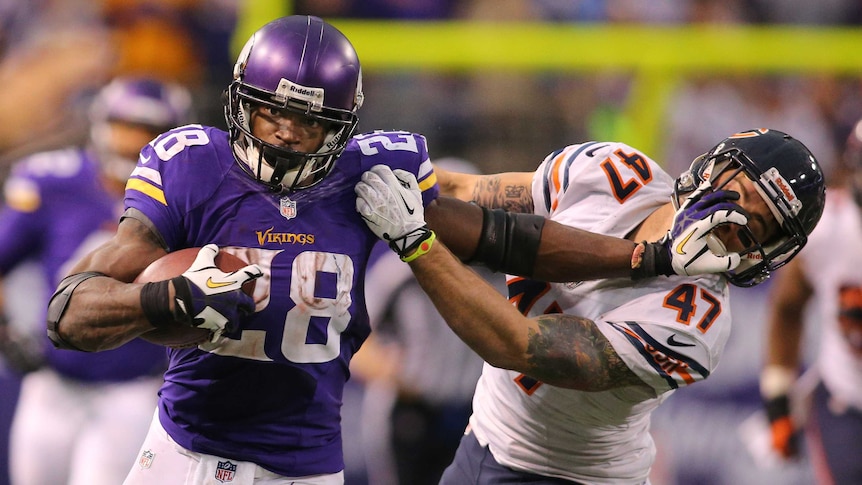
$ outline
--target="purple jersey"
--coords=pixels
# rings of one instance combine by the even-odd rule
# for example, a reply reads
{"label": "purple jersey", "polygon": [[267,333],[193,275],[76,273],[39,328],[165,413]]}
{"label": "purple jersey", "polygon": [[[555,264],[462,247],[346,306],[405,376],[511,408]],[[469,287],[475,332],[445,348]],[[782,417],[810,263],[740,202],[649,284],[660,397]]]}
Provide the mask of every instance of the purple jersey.
{"label": "purple jersey", "polygon": [[439,192],[423,136],[402,132],[376,132],[354,137],[325,181],[309,190],[278,194],[247,176],[233,158],[226,131],[192,124],[167,132],[145,147],[126,189],[126,206],[141,212],[171,251],[214,243],[263,268],[264,276],[256,280],[255,313],[241,322],[241,328],[216,347],[170,350],[170,363],[160,395],[160,421],[171,437],[183,447],[198,452],[254,462],[269,470],[290,477],[340,472],[343,468],[340,420],[343,387],[349,376],[349,361],[370,332],[364,297],[364,280],[368,257],[377,239],[356,211],[354,187],[363,172],[380,163],[416,174],[426,206]]}
{"label": "purple jersey", "polygon": [[[0,274],[6,274],[19,263],[28,259],[38,261],[44,273],[45,287],[52,291],[67,272],[69,266],[79,257],[115,232],[120,201],[106,192],[99,180],[99,169],[97,163],[88,152],[78,149],[66,149],[32,155],[16,164],[4,188],[6,204],[0,213]],[[45,335],[45,346],[48,363],[61,374],[82,381],[119,381],[160,373],[165,367],[166,358],[164,348],[138,339],[118,349],[97,353],[86,353],[55,349]],[[37,296],[46,305],[50,294]]]}

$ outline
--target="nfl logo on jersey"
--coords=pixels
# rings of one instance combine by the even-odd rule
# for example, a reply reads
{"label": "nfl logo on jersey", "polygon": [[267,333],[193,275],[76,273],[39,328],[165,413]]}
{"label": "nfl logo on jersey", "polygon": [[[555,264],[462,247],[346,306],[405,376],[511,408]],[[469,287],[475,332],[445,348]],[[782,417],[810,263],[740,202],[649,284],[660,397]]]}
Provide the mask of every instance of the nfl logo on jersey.
{"label": "nfl logo on jersey", "polygon": [[297,216],[297,205],[295,201],[293,201],[287,197],[280,198],[280,212],[282,216],[289,220]]}
{"label": "nfl logo on jersey", "polygon": [[232,463],[229,461],[219,461],[216,468],[215,477],[218,481],[223,483],[232,481],[234,479],[237,468],[237,465]]}
{"label": "nfl logo on jersey", "polygon": [[143,469],[149,468],[152,464],[154,457],[154,453],[149,450],[144,450],[141,455],[139,461],[139,466]]}

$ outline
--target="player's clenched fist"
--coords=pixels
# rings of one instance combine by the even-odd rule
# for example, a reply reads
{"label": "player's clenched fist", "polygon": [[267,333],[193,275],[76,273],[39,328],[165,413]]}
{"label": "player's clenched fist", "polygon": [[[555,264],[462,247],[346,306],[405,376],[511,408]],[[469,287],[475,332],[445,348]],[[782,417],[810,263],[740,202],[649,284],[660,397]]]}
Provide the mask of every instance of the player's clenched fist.
{"label": "player's clenched fist", "polygon": [[[262,276],[262,271],[258,266],[253,264],[232,272],[225,272],[216,267],[215,258],[219,251],[218,245],[209,244],[201,248],[191,267],[179,276],[162,282],[147,283],[142,290],[141,297],[142,306],[150,321],[159,326],[168,320],[194,327],[203,328],[212,332],[212,342],[218,341],[223,334],[234,330],[241,316],[249,314],[254,310],[254,299],[242,290],[242,284]],[[168,297],[168,281],[173,285],[175,293],[172,311]],[[171,314],[171,319],[163,318],[167,314]]]}

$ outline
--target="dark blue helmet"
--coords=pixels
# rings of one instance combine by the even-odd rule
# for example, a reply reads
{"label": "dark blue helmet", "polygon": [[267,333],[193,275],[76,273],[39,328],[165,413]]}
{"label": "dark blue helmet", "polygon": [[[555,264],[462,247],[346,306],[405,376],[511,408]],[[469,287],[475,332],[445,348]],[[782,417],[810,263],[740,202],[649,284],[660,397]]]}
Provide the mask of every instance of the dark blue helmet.
{"label": "dark blue helmet", "polygon": [[[738,286],[753,286],[766,280],[772,271],[789,262],[806,245],[808,235],[813,231],[822,214],[825,203],[825,181],[821,168],[813,155],[801,142],[780,131],[767,129],[758,129],[737,133],[723,140],[708,152],[694,160],[689,170],[683,173],[676,182],[675,201],[682,194],[693,191],[702,181],[714,179],[721,173],[728,171],[742,172],[755,183],[755,187],[781,226],[781,236],[769,241],[757,241],[746,226],[742,231],[752,242],[742,256],[742,261],[737,268],[727,273],[730,282]],[[712,187],[717,191],[722,187]]]}
{"label": "dark blue helmet", "polygon": [[[315,16],[288,16],[268,23],[252,35],[243,48],[234,67],[233,80],[228,88],[225,103],[225,115],[235,158],[247,173],[274,189],[298,190],[310,187],[320,182],[329,173],[355,131],[358,121],[357,112],[363,101],[360,63],[352,45],[340,31]],[[305,153],[267,143],[252,134],[249,124],[251,110],[256,106],[264,106],[295,111],[323,122],[330,128],[323,145],[317,153]]]}

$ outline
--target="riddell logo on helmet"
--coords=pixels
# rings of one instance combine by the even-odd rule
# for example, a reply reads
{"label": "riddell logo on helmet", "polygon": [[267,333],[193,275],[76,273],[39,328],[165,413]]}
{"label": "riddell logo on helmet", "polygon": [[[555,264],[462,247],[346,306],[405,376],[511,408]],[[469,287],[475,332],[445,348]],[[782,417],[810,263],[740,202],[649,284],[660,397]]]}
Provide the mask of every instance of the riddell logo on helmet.
{"label": "riddell logo on helmet", "polygon": [[314,88],[300,85],[286,79],[282,78],[276,90],[276,94],[282,99],[288,100],[296,100],[308,103],[313,111],[321,111],[324,100],[324,89],[320,88]]}
{"label": "riddell logo on helmet", "polygon": [[796,198],[795,194],[784,179],[779,176],[775,181],[777,185],[788,201],[792,201]]}
{"label": "riddell logo on helmet", "polygon": [[316,97],[321,97],[323,93],[317,92],[317,90],[306,88],[293,84],[288,89],[293,93],[298,94],[303,96]]}

